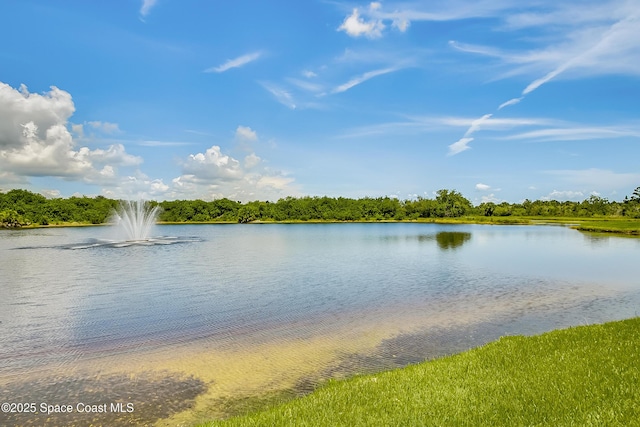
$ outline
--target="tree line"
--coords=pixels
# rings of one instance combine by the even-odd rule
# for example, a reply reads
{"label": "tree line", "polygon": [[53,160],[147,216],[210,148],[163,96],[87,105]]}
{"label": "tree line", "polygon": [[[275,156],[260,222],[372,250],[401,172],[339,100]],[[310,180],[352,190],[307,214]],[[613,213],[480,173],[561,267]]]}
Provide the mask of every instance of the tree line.
{"label": "tree line", "polygon": [[[611,216],[640,218],[640,186],[629,196],[619,202],[593,195],[581,202],[548,200],[525,200],[521,203],[500,203],[486,202],[475,206],[458,191],[444,189],[438,191],[433,199],[420,197],[408,201],[390,197],[367,197],[356,199],[341,197],[286,197],[275,202],[257,201],[242,203],[224,198],[208,202],[201,200],[183,200],[150,202],[153,206],[158,205],[162,208],[159,220],[166,222],[237,222],[244,223],[256,221],[359,221],[414,220],[432,218],[453,218],[467,216],[506,217],[510,216],[547,217],[580,217]],[[30,224],[42,225],[71,223],[100,224],[107,222],[120,201],[99,196],[92,197],[48,198],[26,190],[16,189],[0,194],[0,224],[4,227],[17,227]]]}

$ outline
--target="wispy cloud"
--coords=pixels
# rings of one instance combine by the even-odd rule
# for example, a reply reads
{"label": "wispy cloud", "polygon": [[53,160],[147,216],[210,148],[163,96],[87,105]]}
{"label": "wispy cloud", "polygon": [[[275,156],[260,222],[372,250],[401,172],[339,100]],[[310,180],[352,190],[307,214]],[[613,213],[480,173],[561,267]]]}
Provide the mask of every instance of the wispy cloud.
{"label": "wispy cloud", "polygon": [[141,8],[139,13],[140,13],[142,20],[149,14],[152,8],[156,5],[157,1],[158,0],[143,0]]}
{"label": "wispy cloud", "polygon": [[495,0],[493,1],[472,1],[468,2],[462,1],[438,2],[416,2],[403,4],[391,11],[386,11],[383,4],[379,2],[371,2],[368,7],[352,9],[338,29],[353,37],[364,36],[373,39],[381,38],[387,29],[391,28],[403,33],[409,29],[412,22],[421,21],[451,21],[471,18],[490,17],[501,15],[505,11],[516,7],[515,3],[504,0]]}
{"label": "wispy cloud", "polygon": [[[577,43],[574,39],[572,48],[567,50],[567,55],[553,55],[556,60],[561,59],[554,68],[543,76],[534,80],[523,89],[520,97],[510,99],[500,104],[497,110],[520,103],[528,95],[567,71],[571,69],[588,69],[593,73],[594,68],[602,73],[611,72],[609,62],[619,59],[625,64],[628,59],[624,57],[632,53],[640,54],[640,46],[635,42],[640,36],[640,16],[636,12],[615,22],[593,39],[593,32],[588,32],[590,43],[585,43],[584,34]],[[555,129],[551,130],[534,131],[526,134],[521,134],[521,138],[548,136],[558,139],[569,136],[576,139],[589,139],[594,137],[590,129],[585,132],[574,129],[568,130]],[[486,114],[471,125],[464,136],[467,137],[479,130],[482,124],[492,114]],[[471,49],[464,45],[465,50],[496,56],[496,51],[489,49]],[[449,155],[456,154],[467,149],[467,145],[469,141],[464,144],[464,150],[454,150],[450,148],[460,146],[460,140],[450,145]],[[636,65],[632,72],[640,74],[640,65]],[[460,45],[454,42],[449,44],[460,50]],[[549,54],[537,56],[549,58]]]}
{"label": "wispy cloud", "polygon": [[286,80],[293,85],[297,87],[306,91],[311,92],[318,93],[324,91],[323,85],[318,83],[314,83],[304,80],[293,78],[287,78]]}
{"label": "wispy cloud", "polygon": [[490,46],[475,45],[454,41],[449,42],[450,46],[460,51],[497,58],[505,65],[517,66],[497,78],[510,77],[516,75],[543,74],[523,89],[523,95],[527,94],[568,71],[573,71],[571,76],[575,77],[610,74],[640,75],[640,62],[636,60],[640,53],[640,45],[636,42],[640,37],[640,18],[637,2],[612,0],[602,4],[592,3],[576,9],[575,4],[567,5],[561,3],[550,5],[537,11],[520,14],[511,14],[499,17],[507,23],[502,30],[511,31],[534,27],[547,36],[539,39],[547,45],[520,51],[507,51]]}
{"label": "wispy cloud", "polygon": [[519,97],[517,98],[513,98],[499,105],[498,110],[500,110],[508,106],[514,105],[517,104],[522,101],[523,97]]}
{"label": "wispy cloud", "polygon": [[477,119],[472,121],[471,125],[470,126],[466,132],[464,136],[467,137],[471,135],[480,129],[483,123],[488,121],[492,116],[492,114],[487,114]]}
{"label": "wispy cloud", "polygon": [[354,78],[343,84],[338,86],[331,91],[331,93],[339,93],[344,92],[374,77],[386,74],[393,72],[398,71],[398,68],[385,68],[367,72],[361,75]]}
{"label": "wispy cloud", "polygon": [[457,116],[410,116],[404,121],[389,122],[354,128],[339,136],[341,138],[350,138],[377,135],[422,134],[441,131],[453,128],[473,128],[477,130],[480,125],[483,130],[500,131],[504,131],[516,128],[536,127],[545,126],[560,126],[567,123],[558,120],[543,118],[516,117],[512,118],[496,118],[490,115],[481,119]]}
{"label": "wispy cloud", "polygon": [[290,92],[278,86],[271,83],[265,82],[260,83],[268,92],[272,94],[277,101],[291,109],[296,109],[296,104]]}
{"label": "wispy cloud", "polygon": [[485,56],[498,57],[496,58],[504,59],[510,57],[503,50],[488,46],[477,45],[458,42],[460,41],[450,40],[448,43],[450,47],[462,52],[469,53],[477,54]]}
{"label": "wispy cloud", "polygon": [[526,132],[519,133],[505,137],[505,139],[518,140],[558,141],[590,140],[595,139],[606,139],[628,137],[640,137],[640,129],[636,129],[623,127],[611,127],[573,126],[570,127],[539,129]]}
{"label": "wispy cloud", "polygon": [[227,60],[226,62],[218,66],[208,68],[204,70],[205,73],[209,73],[213,72],[220,73],[227,71],[233,68],[239,68],[260,58],[264,54],[260,51],[240,56],[236,58]]}
{"label": "wispy cloud", "polygon": [[468,137],[464,137],[449,146],[449,150],[448,155],[450,156],[458,154],[471,148],[468,144],[474,140],[474,138]]}

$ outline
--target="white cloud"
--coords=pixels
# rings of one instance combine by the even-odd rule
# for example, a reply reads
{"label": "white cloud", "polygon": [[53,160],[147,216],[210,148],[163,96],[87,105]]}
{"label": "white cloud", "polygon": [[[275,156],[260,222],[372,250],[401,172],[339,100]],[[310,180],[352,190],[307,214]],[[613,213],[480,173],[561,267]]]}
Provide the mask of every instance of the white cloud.
{"label": "white cloud", "polygon": [[584,199],[584,193],[580,191],[573,191],[569,190],[563,191],[554,190],[546,196],[539,198],[546,201],[551,200],[556,200],[560,201],[569,200],[578,201]]}
{"label": "white cloud", "polygon": [[640,137],[640,129],[622,126],[618,127],[597,127],[581,126],[539,129],[515,134],[505,137],[505,139],[522,140],[526,139],[544,141],[570,141],[581,140],[606,139],[628,137]]}
{"label": "white cloud", "polygon": [[90,121],[85,123],[97,130],[101,131],[101,132],[109,134],[119,133],[120,131],[118,124],[114,123],[98,121]]}
{"label": "white cloud", "polygon": [[72,134],[78,141],[87,142],[93,142],[98,139],[102,140],[104,137],[122,133],[117,123],[98,121],[86,121],[81,124],[71,123],[70,125]]}
{"label": "white cloud", "polygon": [[518,127],[529,126],[535,126],[552,125],[560,123],[559,121],[554,119],[536,118],[521,117],[509,118],[496,118],[491,114],[487,114],[478,119],[463,117],[452,116],[448,117],[439,117],[415,118],[419,121],[422,120],[432,122],[438,122],[447,126],[464,127],[469,127],[474,132],[478,130],[481,124],[481,128],[487,130],[504,130]]}
{"label": "white cloud", "polygon": [[286,106],[291,109],[296,109],[296,104],[294,101],[293,97],[290,92],[277,86],[270,83],[262,83],[263,88],[265,88],[268,92],[272,94],[278,102]]}
{"label": "white cloud", "polygon": [[241,179],[243,174],[239,161],[227,155],[222,154],[220,146],[213,145],[203,153],[191,154],[182,164],[184,174],[195,176],[199,178],[209,180],[213,182],[221,180],[234,180]]}
{"label": "white cloud", "polygon": [[324,90],[322,85],[320,84],[294,78],[287,78],[287,81],[292,84],[299,88],[304,90],[310,92],[318,93]]}
{"label": "white cloud", "polygon": [[317,73],[314,72],[309,70],[304,70],[303,72],[302,70],[302,75],[307,78],[313,78],[318,76]]}
{"label": "white cloud", "polygon": [[[6,84],[0,82],[0,168],[4,173],[1,180],[24,180],[24,177],[49,176],[90,183],[101,183],[115,178],[118,166],[135,166],[141,163],[142,159],[127,153],[123,145],[119,144],[112,145],[104,149],[99,148],[92,150],[87,147],[78,147],[77,143],[69,129],[69,119],[75,110],[74,104],[69,93],[54,87],[42,94],[29,93],[25,85],[16,90]],[[118,126],[105,122],[94,122],[88,126],[114,131]],[[84,134],[81,127],[71,125],[74,132],[79,138]]]}
{"label": "white cloud", "polygon": [[40,194],[49,199],[58,198],[62,197],[61,193],[59,190],[55,189],[44,189],[39,191]]}
{"label": "white cloud", "polygon": [[144,160],[140,157],[128,154],[122,144],[116,144],[109,146],[106,150],[100,149],[90,150],[84,147],[79,150],[90,159],[94,165],[111,164],[126,166],[135,166],[140,165]]}
{"label": "white cloud", "polygon": [[290,184],[294,181],[293,178],[281,175],[272,175],[270,176],[260,176],[255,183],[258,189],[268,189],[282,191],[287,190]]}
{"label": "white cloud", "polygon": [[457,50],[468,53],[473,53],[477,54],[505,59],[510,56],[503,51],[496,48],[459,42],[451,39],[448,43],[452,47]]}
{"label": "white cloud", "polygon": [[249,127],[242,126],[238,126],[235,133],[236,139],[243,141],[256,141],[258,138],[257,133],[254,131]]}
{"label": "white cloud", "polygon": [[408,19],[404,18],[397,18],[392,21],[392,25],[393,27],[398,29],[399,31],[403,33],[407,31],[410,25],[410,21]]}
{"label": "white cloud", "polygon": [[418,2],[399,4],[400,8],[396,9],[392,12],[385,12],[381,2],[371,2],[368,8],[353,9],[338,29],[353,37],[365,36],[373,39],[381,37],[388,24],[401,32],[406,32],[410,26],[412,21],[429,21],[433,22],[448,21],[485,17],[501,17],[508,10],[517,6],[512,2],[501,0],[493,1],[475,1],[461,2],[457,1],[443,2]]}
{"label": "white cloud", "polygon": [[226,153],[218,146],[214,145],[203,153],[192,154],[182,161],[182,174],[172,180],[170,187],[165,195],[169,198],[199,198],[208,200],[225,197],[234,200],[246,201],[257,200],[273,200],[290,195],[300,195],[294,184],[294,178],[283,172],[271,169],[265,166],[266,162],[254,152],[248,153],[241,162]]}
{"label": "white cloud", "polygon": [[451,128],[470,128],[475,125],[475,132],[480,124],[482,130],[493,131],[502,131],[520,127],[530,127],[559,125],[564,123],[553,119],[520,117],[508,118],[498,118],[488,115],[492,117],[476,118],[453,116],[410,116],[404,121],[384,123],[355,128],[340,137],[358,137],[374,135],[422,134],[426,132],[432,132],[440,130],[447,130]]}
{"label": "white cloud", "polygon": [[332,90],[332,93],[339,93],[344,92],[374,77],[386,74],[397,71],[397,68],[385,68],[367,72],[359,76],[354,78]]}
{"label": "white cloud", "polygon": [[519,103],[522,101],[523,97],[517,97],[519,98],[514,98],[507,101],[501,104],[498,108],[498,110],[500,110],[508,106],[514,105]]}
{"label": "white cloud", "polygon": [[260,157],[258,157],[255,153],[251,153],[245,157],[244,162],[244,167],[247,169],[251,169],[255,167],[262,162]]}
{"label": "white cloud", "polygon": [[[492,47],[476,46],[450,41],[450,45],[458,50],[500,58],[506,64],[516,64],[520,67],[511,71],[506,75],[538,73],[545,69],[543,76],[534,80],[523,89],[520,97],[513,98],[499,105],[498,110],[517,104],[527,95],[561,75],[571,71],[575,77],[587,75],[616,74],[640,75],[640,62],[636,59],[640,54],[640,44],[636,43],[640,36],[640,18],[637,7],[630,6],[636,2],[612,1],[604,8],[596,3],[577,7],[559,3],[540,7],[534,6],[533,11],[526,14],[513,13],[512,18],[506,18],[508,24],[505,30],[536,26],[549,33],[548,40],[553,40],[546,48],[536,49],[522,53],[508,53]],[[469,136],[474,131],[470,128],[464,136]],[[571,131],[567,133],[576,136],[576,132]],[[560,135],[557,129],[551,132]],[[530,137],[531,133],[520,137]],[[561,15],[566,19],[557,19]],[[548,31],[552,27],[554,34]]]}
{"label": "white cloud", "polygon": [[233,68],[237,68],[241,67],[258,59],[262,56],[262,52],[254,52],[252,53],[246,54],[233,59],[229,59],[224,63],[218,66],[209,68],[203,71],[206,73],[214,72],[221,73]]}
{"label": "white cloud", "polygon": [[460,20],[472,18],[494,17],[503,16],[509,9],[517,7],[513,2],[506,0],[495,0],[491,1],[452,1],[430,2],[416,2],[406,5],[404,9],[399,10],[392,12],[380,14],[381,18],[386,19],[395,19],[402,18],[411,21],[430,21],[435,22]]}
{"label": "white cloud", "polygon": [[[472,140],[471,135],[481,130],[490,130],[495,131],[506,130],[518,127],[527,127],[547,125],[556,125],[562,123],[557,120],[538,118],[496,118],[491,114],[486,114],[477,119],[472,119],[460,117],[448,117],[440,118],[440,121],[444,124],[452,126],[468,126],[463,138],[451,145],[449,155],[453,155],[470,148],[466,145]],[[455,146],[456,151],[451,149]]]}
{"label": "white cloud", "polygon": [[471,148],[467,145],[475,139],[473,138],[468,137],[464,137],[449,146],[449,150],[448,155],[450,156],[458,154]]}
{"label": "white cloud", "polygon": [[578,7],[573,3],[558,2],[540,7],[533,7],[528,13],[515,13],[497,17],[506,21],[505,31],[535,27],[548,36],[539,40],[546,41],[548,45],[520,52],[507,52],[493,47],[477,46],[455,42],[449,43],[458,50],[499,58],[504,64],[518,66],[502,76],[542,74],[542,76],[534,80],[522,90],[522,95],[526,95],[559,76],[571,71],[570,77],[579,77],[587,75],[619,74],[640,75],[640,62],[636,60],[640,52],[640,45],[636,42],[640,36],[640,28],[637,1],[614,1],[586,4]]}
{"label": "white cloud", "polygon": [[157,1],[158,0],[142,0],[142,5],[140,10],[140,14],[142,18],[146,17],[150,12],[152,8],[156,5]]}
{"label": "white cloud", "polygon": [[[361,17],[358,9],[354,8],[352,12],[344,21],[337,31],[343,31],[353,37],[365,36],[372,39],[381,37],[385,26],[381,20],[374,20],[366,21]],[[375,6],[370,9],[376,10]]]}
{"label": "white cloud", "polygon": [[164,200],[170,190],[170,186],[166,184],[160,179],[152,179],[138,170],[135,174],[119,178],[116,184],[102,190],[102,195],[112,198],[121,199],[143,199],[148,200],[152,199],[159,200]]}
{"label": "white cloud", "polygon": [[570,63],[568,62],[551,71],[541,78],[537,79],[528,85],[522,92],[523,96],[528,94],[532,92],[544,84],[548,82],[569,68],[570,68]]}
{"label": "white cloud", "polygon": [[480,200],[481,203],[501,203],[503,200],[497,197],[496,197],[494,193],[490,193],[492,194],[484,195],[482,196]]}
{"label": "white cloud", "polygon": [[474,120],[466,132],[464,136],[467,137],[471,135],[477,131],[480,130],[482,124],[487,121],[492,117],[492,114],[486,114],[478,119]]}
{"label": "white cloud", "polygon": [[38,132],[36,136],[40,139],[45,139],[47,130],[53,126],[66,123],[68,119],[76,110],[70,94],[53,86],[50,91],[42,95],[28,92],[27,87],[23,85],[17,90],[4,83],[0,82],[0,149],[11,147],[18,147],[22,145],[23,129],[22,125],[32,121],[37,126]]}
{"label": "white cloud", "polygon": [[475,189],[479,191],[487,191],[491,189],[491,186],[481,183],[479,183],[475,185]]}

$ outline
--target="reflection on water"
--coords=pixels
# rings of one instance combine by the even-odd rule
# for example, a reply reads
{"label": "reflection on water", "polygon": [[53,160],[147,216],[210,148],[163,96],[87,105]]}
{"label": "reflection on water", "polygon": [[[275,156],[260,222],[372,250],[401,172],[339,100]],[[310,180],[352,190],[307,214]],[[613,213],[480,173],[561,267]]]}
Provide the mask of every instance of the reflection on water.
{"label": "reflection on water", "polygon": [[132,246],[144,246],[167,245],[189,243],[203,241],[199,237],[191,236],[177,237],[179,236],[158,236],[135,240],[119,240],[103,239],[89,238],[82,242],[69,243],[61,245],[43,246],[24,246],[13,248],[18,250],[33,249],[68,249],[73,250],[99,248],[122,248]]}
{"label": "reflection on water", "polygon": [[[184,238],[186,244],[113,245],[105,227],[0,231],[0,387],[3,400],[54,398],[71,403],[82,394],[95,401],[117,401],[122,399],[122,381],[131,383],[131,397],[141,411],[111,419],[53,417],[49,425],[81,424],[128,425],[133,421],[144,424],[154,422],[153,414],[144,409],[145,402],[164,402],[161,425],[175,425],[229,414],[219,403],[287,389],[308,390],[328,378],[399,366],[469,348],[507,334],[530,334],[565,326],[600,322],[634,316],[640,309],[640,289],[636,269],[640,240],[608,238],[605,243],[590,244],[578,231],[557,227],[404,224],[295,224],[158,226],[158,230],[165,236],[199,236],[166,240],[173,243]],[[0,426],[19,422],[39,424],[35,422],[0,414]],[[171,396],[159,390],[175,390]]]}
{"label": "reflection on water", "polygon": [[444,250],[455,249],[461,246],[471,238],[471,233],[465,232],[458,232],[444,231],[436,234],[436,240],[440,248]]}
{"label": "reflection on water", "polygon": [[428,234],[390,235],[381,236],[381,238],[387,241],[409,240],[416,240],[422,243],[431,243],[436,242],[438,247],[443,250],[455,249],[462,246],[466,242],[471,239],[471,232],[449,231],[441,231]]}

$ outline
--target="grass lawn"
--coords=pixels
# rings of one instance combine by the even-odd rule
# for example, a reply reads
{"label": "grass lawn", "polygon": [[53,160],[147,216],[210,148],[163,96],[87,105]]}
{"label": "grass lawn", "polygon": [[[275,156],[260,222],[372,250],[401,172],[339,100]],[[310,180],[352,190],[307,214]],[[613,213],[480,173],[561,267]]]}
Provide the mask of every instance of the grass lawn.
{"label": "grass lawn", "polygon": [[460,354],[373,375],[360,376],[341,381],[331,381],[309,395],[266,410],[241,417],[206,423],[201,426],[526,426],[640,426],[640,317],[623,321],[560,330],[533,337],[511,336]]}

